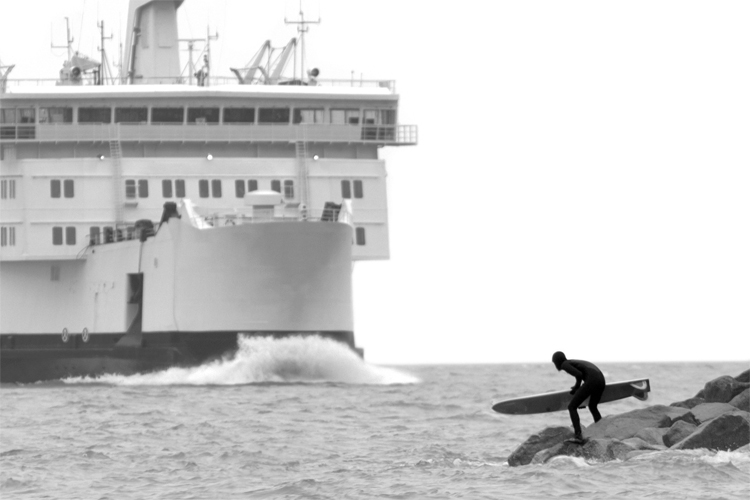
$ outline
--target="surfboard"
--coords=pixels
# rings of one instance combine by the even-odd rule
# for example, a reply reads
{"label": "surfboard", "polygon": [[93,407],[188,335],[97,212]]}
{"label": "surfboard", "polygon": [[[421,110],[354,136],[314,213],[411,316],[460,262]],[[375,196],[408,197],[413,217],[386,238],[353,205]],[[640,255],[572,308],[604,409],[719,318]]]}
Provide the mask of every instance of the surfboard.
{"label": "surfboard", "polygon": [[[498,413],[519,415],[551,412],[567,410],[568,405],[573,397],[569,390],[541,394],[506,400],[493,404],[492,409]],[[647,400],[650,387],[649,379],[637,379],[606,384],[600,403],[605,403],[631,397],[644,401]],[[579,408],[585,408],[588,404],[588,397]]]}

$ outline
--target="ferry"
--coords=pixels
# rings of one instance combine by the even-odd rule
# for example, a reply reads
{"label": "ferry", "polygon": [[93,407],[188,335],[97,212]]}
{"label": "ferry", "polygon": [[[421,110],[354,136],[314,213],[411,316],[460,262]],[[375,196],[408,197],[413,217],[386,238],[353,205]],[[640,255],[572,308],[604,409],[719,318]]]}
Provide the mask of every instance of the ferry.
{"label": "ferry", "polygon": [[130,0],[124,53],[117,76],[108,65],[103,23],[100,60],[73,51],[68,37],[68,57],[57,77],[46,80],[14,80],[11,65],[0,67],[0,383],[24,383],[116,373],[125,375],[200,364],[234,354],[240,336],[318,336],[339,341],[361,353],[354,336],[352,276],[354,261],[389,259],[386,165],[379,154],[382,147],[417,145],[417,126],[398,124],[398,97],[393,80],[324,80],[320,70],[295,61],[292,77],[288,67],[304,44],[309,24],[301,10],[295,38],[277,49],[267,40],[249,62],[229,69],[224,76],[214,76],[210,54],[211,34],[204,41],[189,40],[189,62],[182,68],[176,15],[184,0]]}

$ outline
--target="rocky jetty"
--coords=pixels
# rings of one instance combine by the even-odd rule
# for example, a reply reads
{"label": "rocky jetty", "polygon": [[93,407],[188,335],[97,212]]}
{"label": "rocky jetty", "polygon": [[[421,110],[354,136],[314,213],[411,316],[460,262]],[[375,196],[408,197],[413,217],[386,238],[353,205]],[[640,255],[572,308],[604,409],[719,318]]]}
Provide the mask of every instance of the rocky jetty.
{"label": "rocky jetty", "polygon": [[640,454],[661,450],[705,449],[731,451],[741,448],[750,450],[750,369],[735,377],[723,376],[708,382],[696,396],[687,400],[673,403],[669,406],[657,405],[617,415],[607,416],[583,430],[584,437],[588,439],[584,446],[564,442],[573,437],[572,427],[549,427],[531,436],[508,457],[509,466],[545,463],[557,456],[563,455],[583,458],[588,461],[626,460]]}

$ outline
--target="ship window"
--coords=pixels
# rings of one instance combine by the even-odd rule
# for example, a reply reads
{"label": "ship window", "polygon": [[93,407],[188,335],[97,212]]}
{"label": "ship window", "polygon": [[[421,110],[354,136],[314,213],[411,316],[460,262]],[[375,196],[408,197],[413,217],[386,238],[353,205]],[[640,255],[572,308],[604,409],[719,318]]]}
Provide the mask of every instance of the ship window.
{"label": "ship window", "polygon": [[131,198],[136,198],[136,191],[135,180],[126,180],[125,183],[125,192],[126,198],[133,199]]}
{"label": "ship window", "polygon": [[56,227],[58,226],[52,228],[52,239],[53,245],[62,245],[63,243],[63,228],[61,227]]}
{"label": "ship window", "polygon": [[209,187],[208,180],[199,180],[199,196],[202,198],[208,198],[209,196]]}
{"label": "ship window", "polygon": [[16,124],[16,111],[15,107],[10,109],[4,109],[0,110],[0,123],[5,124]]}
{"label": "ship window", "polygon": [[366,244],[365,233],[365,228],[361,227],[357,227],[355,230],[356,242],[357,245],[362,246]]}
{"label": "ship window", "polygon": [[294,197],[294,181],[292,180],[285,180],[284,183],[284,198],[289,199],[293,199]]}
{"label": "ship window", "polygon": [[293,120],[295,124],[304,123],[308,124],[317,123],[323,123],[324,109],[299,109],[295,108],[294,113],[294,120]]}
{"label": "ship window", "polygon": [[359,125],[359,109],[331,109],[331,124],[340,124]]}
{"label": "ship window", "polygon": [[271,190],[276,192],[281,193],[281,181],[279,180],[272,180],[271,183]]}
{"label": "ship window", "polygon": [[377,111],[375,110],[365,110],[364,115],[364,119],[363,123],[367,125],[377,124]]}
{"label": "ship window", "polygon": [[115,123],[148,123],[148,108],[144,107],[126,107],[124,108],[115,108]]}
{"label": "ship window", "polygon": [[114,232],[113,228],[108,226],[103,228],[103,242],[106,243],[112,243],[114,240]]}
{"label": "ship window", "polygon": [[64,197],[67,198],[73,198],[74,196],[74,181],[69,179],[63,181],[63,189]]}
{"label": "ship window", "polygon": [[185,191],[185,181],[182,179],[178,179],[176,180],[175,181],[175,194],[177,198],[183,198],[186,196]]}
{"label": "ship window", "polygon": [[252,180],[248,180],[248,192],[258,191],[258,181],[254,179],[250,179]]}
{"label": "ship window", "polygon": [[50,190],[51,198],[60,198],[61,196],[61,181],[57,179],[54,179],[50,181]]}
{"label": "ship window", "polygon": [[380,111],[380,124],[385,125],[396,125],[396,110],[392,109],[385,109]]}
{"label": "ship window", "polygon": [[216,108],[188,108],[188,119],[187,117],[188,124],[194,124],[219,123],[219,107]]}
{"label": "ship window", "polygon": [[78,123],[111,123],[111,108],[90,108],[82,107],[78,109]]}
{"label": "ship window", "polygon": [[0,183],[0,198],[2,199],[15,198],[15,180],[2,180]]}
{"label": "ship window", "polygon": [[245,194],[245,181],[243,180],[236,180],[235,183],[235,189],[236,197],[239,198],[243,198]]}
{"label": "ship window", "polygon": [[170,180],[163,180],[162,183],[162,189],[163,197],[166,198],[172,198],[173,194],[173,188],[172,181]]}
{"label": "ship window", "polygon": [[148,180],[143,179],[139,179],[141,180],[138,180],[138,194],[139,198],[147,198],[149,193],[148,190]]}
{"label": "ship window", "polygon": [[342,198],[347,199],[351,199],[351,184],[349,180],[342,180],[341,183],[341,188]]}
{"label": "ship window", "polygon": [[66,245],[75,245],[76,243],[76,228],[74,227],[66,227],[65,235],[66,241]]}
{"label": "ship window", "polygon": [[360,199],[363,198],[363,184],[361,180],[354,180],[353,182],[354,194],[354,198]]}
{"label": "ship window", "polygon": [[91,226],[90,229],[89,237],[90,245],[96,245],[101,243],[100,234],[100,228],[97,226]]}
{"label": "ship window", "polygon": [[211,181],[211,183],[212,197],[217,198],[221,198],[222,196],[222,185],[221,180],[215,179]]}
{"label": "ship window", "polygon": [[288,124],[290,117],[290,108],[259,108],[259,123],[283,123]]}
{"label": "ship window", "polygon": [[0,230],[0,246],[15,246],[15,227],[2,227]]}
{"label": "ship window", "polygon": [[31,124],[35,123],[35,108],[18,108],[18,123],[25,124]]}
{"label": "ship window", "polygon": [[225,123],[255,123],[255,108],[224,108],[223,121]]}
{"label": "ship window", "polygon": [[73,109],[69,107],[48,107],[39,109],[39,123],[72,123]]}
{"label": "ship window", "polygon": [[184,108],[180,107],[158,108],[154,107],[151,112],[151,123],[183,123],[184,119]]}

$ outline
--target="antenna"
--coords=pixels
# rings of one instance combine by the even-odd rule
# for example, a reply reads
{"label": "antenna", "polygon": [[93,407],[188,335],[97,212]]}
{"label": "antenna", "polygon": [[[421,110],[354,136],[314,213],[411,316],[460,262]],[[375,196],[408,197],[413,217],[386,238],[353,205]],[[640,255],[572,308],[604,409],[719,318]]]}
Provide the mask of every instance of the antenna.
{"label": "antenna", "polygon": [[99,84],[104,85],[106,81],[107,75],[109,75],[110,80],[114,80],[104,46],[105,40],[113,39],[113,34],[105,38],[104,31],[104,21],[103,21],[97,23],[97,27],[100,28],[100,38],[101,40],[99,49],[101,54],[100,72],[99,79]]}
{"label": "antenna", "polygon": [[69,18],[65,16],[66,26],[66,30],[67,34],[66,39],[67,46],[55,46],[51,41],[51,48],[66,48],[68,53],[68,60],[72,59],[72,44],[74,40],[70,35]]}
{"label": "antenna", "polygon": [[[299,13],[300,21],[290,21],[285,18],[284,20],[285,24],[296,24],[299,35],[299,39],[301,51],[301,61],[300,63],[301,79],[304,78],[305,51],[304,36],[308,31],[309,29],[307,25],[312,24],[320,24],[321,20],[319,16],[316,21],[307,21],[304,19],[304,15],[302,7],[302,0],[299,1]],[[296,62],[295,64],[295,71],[296,69]]]}

